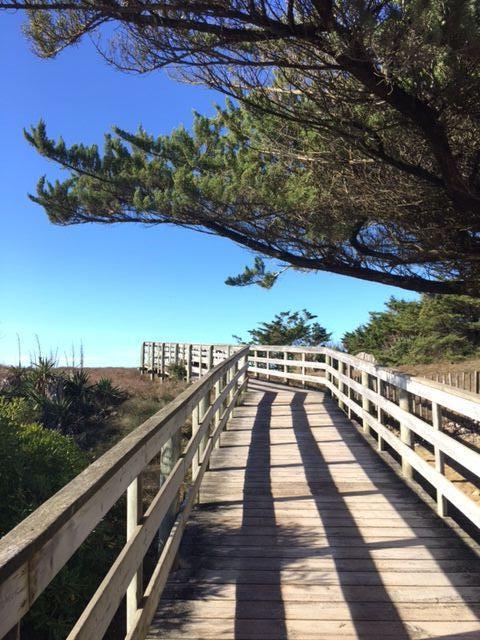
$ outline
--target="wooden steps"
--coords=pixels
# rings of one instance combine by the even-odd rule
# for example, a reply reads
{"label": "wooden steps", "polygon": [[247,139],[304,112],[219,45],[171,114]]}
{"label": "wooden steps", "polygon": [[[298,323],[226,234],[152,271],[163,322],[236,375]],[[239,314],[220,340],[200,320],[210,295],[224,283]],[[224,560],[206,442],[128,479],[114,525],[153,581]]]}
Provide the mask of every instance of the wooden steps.
{"label": "wooden steps", "polygon": [[200,504],[195,508],[182,543],[179,566],[171,575],[147,638],[154,639],[283,640],[288,638],[326,640],[335,638],[473,640],[480,638],[480,562],[461,540],[394,475],[365,443],[335,404],[322,394],[251,381],[243,406],[237,408],[215,451],[201,487]]}

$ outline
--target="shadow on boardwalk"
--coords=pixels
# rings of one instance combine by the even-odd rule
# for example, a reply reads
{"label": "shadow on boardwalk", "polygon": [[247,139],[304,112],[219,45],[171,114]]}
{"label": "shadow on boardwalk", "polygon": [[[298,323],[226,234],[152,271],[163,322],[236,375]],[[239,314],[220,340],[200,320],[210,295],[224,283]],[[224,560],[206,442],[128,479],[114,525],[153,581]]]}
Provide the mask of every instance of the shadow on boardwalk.
{"label": "shadow on boardwalk", "polygon": [[[182,567],[172,574],[149,637],[154,638],[209,638],[235,640],[283,640],[287,638],[314,638],[355,637],[363,640],[388,637],[400,640],[431,637],[440,640],[480,638],[478,619],[480,592],[478,559],[374,455],[332,401],[327,398],[318,411],[306,405],[313,394],[273,385],[252,384],[253,398],[260,397],[257,405],[244,410],[244,422],[252,412],[251,440],[244,460],[240,452],[246,448],[240,435],[248,430],[235,420],[227,433],[239,434],[239,444],[230,441],[213,460],[222,462],[206,475],[218,479],[218,498],[197,508],[181,548]],[[385,538],[368,540],[354,505],[359,497],[385,496],[391,510],[412,532],[408,537],[396,536],[395,529],[388,529]],[[424,565],[433,562],[453,590],[439,591],[442,603],[428,586],[413,589],[411,599],[395,582],[385,583],[381,566],[394,566],[394,571],[415,573],[426,586]],[[320,416],[327,416],[343,437],[317,440],[311,426]],[[309,504],[316,513],[310,529],[301,517],[297,525],[294,517],[279,522],[278,513],[286,505],[296,514]],[[349,468],[350,464],[365,473],[365,482],[339,483],[334,468]],[[275,480],[274,470],[296,470],[300,464],[304,471],[303,492],[298,490],[301,483]],[[326,460],[324,449],[341,441],[350,460]],[[276,446],[293,445],[297,460],[277,462]],[[241,497],[229,490],[230,476],[224,472],[243,474]],[[288,440],[276,442],[272,436],[276,428],[288,432]],[[456,606],[466,622],[456,630]],[[290,422],[289,428],[272,426],[277,420]],[[382,509],[383,503],[372,502],[372,513]],[[435,527],[435,536],[429,537],[429,527]],[[320,404],[322,394],[314,394]],[[407,556],[400,550],[412,549]]]}

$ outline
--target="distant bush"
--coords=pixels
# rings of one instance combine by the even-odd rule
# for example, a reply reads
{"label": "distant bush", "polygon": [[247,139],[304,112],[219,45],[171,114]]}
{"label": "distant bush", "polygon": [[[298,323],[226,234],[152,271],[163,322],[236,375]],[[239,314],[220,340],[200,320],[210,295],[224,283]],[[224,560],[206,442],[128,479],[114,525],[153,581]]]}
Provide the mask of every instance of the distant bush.
{"label": "distant bush", "polygon": [[180,361],[176,363],[170,363],[167,367],[167,371],[170,378],[177,380],[183,380],[187,377],[187,372],[185,364],[183,361]]}
{"label": "distant bush", "polygon": [[321,325],[317,322],[312,322],[317,316],[304,308],[303,310],[294,312],[286,311],[276,314],[271,322],[261,322],[257,328],[248,331],[250,337],[247,339],[243,339],[238,336],[232,336],[240,343],[249,343],[257,345],[282,345],[305,346],[317,346],[322,345],[330,340],[331,334]]}

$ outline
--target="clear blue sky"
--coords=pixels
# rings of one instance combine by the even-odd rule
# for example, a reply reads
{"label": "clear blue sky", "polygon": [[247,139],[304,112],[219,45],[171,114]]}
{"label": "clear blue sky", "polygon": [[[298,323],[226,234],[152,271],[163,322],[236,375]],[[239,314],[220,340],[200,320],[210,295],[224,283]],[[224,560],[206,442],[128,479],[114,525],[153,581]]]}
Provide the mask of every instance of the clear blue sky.
{"label": "clear blue sky", "polygon": [[83,340],[87,365],[137,366],[141,340],[205,342],[230,342],[232,334],[246,335],[247,329],[283,310],[307,308],[316,314],[338,341],[344,332],[367,320],[369,310],[379,310],[391,294],[413,298],[411,293],[335,275],[287,273],[270,292],[257,287],[233,288],[224,285],[225,277],[238,273],[254,259],[250,252],[228,241],[172,227],[146,228],[135,225],[112,226],[88,225],[61,228],[50,224],[42,209],[28,200],[27,192],[33,192],[39,175],[55,176],[57,170],[33,151],[23,139],[22,128],[45,118],[50,133],[71,142],[102,143],[103,135],[113,124],[134,131],[141,122],[150,133],[166,133],[180,124],[190,127],[193,109],[211,114],[214,102],[222,102],[224,98],[203,88],[178,84],[162,73],[146,76],[125,75],[105,65],[88,40],[52,61],[37,60],[21,32],[21,15],[0,16],[0,90],[1,167],[0,212],[0,363],[14,363],[17,358],[17,333],[21,336],[25,359],[34,347],[35,335],[39,336],[44,351],[58,350],[59,357]]}

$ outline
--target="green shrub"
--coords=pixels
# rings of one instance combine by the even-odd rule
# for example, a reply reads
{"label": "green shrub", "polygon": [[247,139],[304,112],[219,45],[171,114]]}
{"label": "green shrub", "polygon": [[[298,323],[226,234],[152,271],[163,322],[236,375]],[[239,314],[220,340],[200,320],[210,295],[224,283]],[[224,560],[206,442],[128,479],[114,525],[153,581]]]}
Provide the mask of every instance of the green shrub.
{"label": "green shrub", "polygon": [[25,399],[8,400],[0,397],[0,494],[2,505],[0,512],[0,534],[3,535],[45,500],[57,491],[82,470],[87,464],[86,456],[78,447],[72,439],[54,431],[46,429],[36,423],[29,422],[34,412],[31,406]]}
{"label": "green shrub", "polygon": [[112,414],[115,408],[126,399],[127,394],[105,377],[95,384],[91,383],[88,374],[83,370],[66,371],[57,368],[54,360],[40,357],[30,368],[11,367],[0,389],[0,396],[11,399],[17,397],[24,398],[33,409],[35,420],[49,429],[58,431],[65,435],[72,435],[78,444],[85,448],[89,448],[101,438],[101,429]]}
{"label": "green shrub", "polygon": [[177,363],[170,363],[167,367],[167,371],[170,378],[177,380],[183,380],[187,377],[187,372],[185,364],[182,360]]}
{"label": "green shrub", "polygon": [[[30,421],[36,411],[25,398],[0,398],[0,520],[0,536],[8,532],[85,468],[88,463],[87,455],[78,447],[73,438]],[[22,623],[22,638],[29,640],[60,640],[66,636],[88,601],[122,544],[122,533],[124,526],[121,501],[96,528],[92,534],[44,592]]]}

